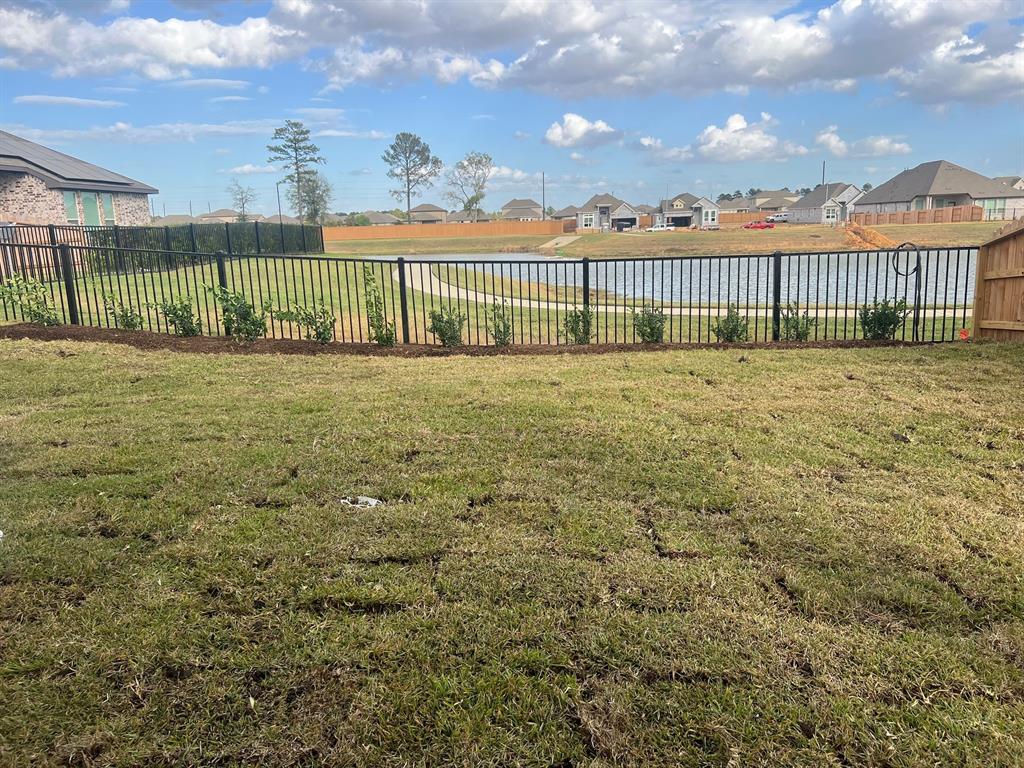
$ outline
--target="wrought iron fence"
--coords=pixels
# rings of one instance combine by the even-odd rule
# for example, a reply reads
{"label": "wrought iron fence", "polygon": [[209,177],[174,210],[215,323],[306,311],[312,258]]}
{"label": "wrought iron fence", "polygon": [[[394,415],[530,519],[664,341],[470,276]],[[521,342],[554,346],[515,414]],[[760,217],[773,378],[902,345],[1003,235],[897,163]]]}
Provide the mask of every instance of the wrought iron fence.
{"label": "wrought iron fence", "polygon": [[189,224],[169,226],[89,226],[67,225],[14,225],[0,226],[0,243],[55,246],[63,243],[76,246],[211,253],[222,251],[230,254],[249,255],[291,253],[324,253],[322,228],[318,226],[276,223],[246,222]]}
{"label": "wrought iron fence", "polygon": [[[952,341],[971,324],[976,248],[968,247],[916,250],[593,260],[490,258],[456,259],[354,259],[317,255],[250,255],[64,245],[56,247],[0,244],[0,281],[16,273],[42,282],[64,322],[105,327],[117,325],[109,306],[114,302],[140,313],[145,330],[173,333],[159,305],[187,296],[207,335],[223,335],[222,317],[209,289],[219,286],[243,295],[255,306],[271,306],[268,338],[304,338],[303,328],[276,315],[300,307],[326,307],[334,318],[332,337],[339,342],[370,342],[369,307],[377,296],[384,322],[394,327],[399,343],[435,343],[430,316],[445,307],[463,317],[462,343],[481,345],[495,344],[496,325],[506,325],[513,344],[559,345],[581,340],[566,328],[584,317],[593,343],[632,343],[642,340],[637,314],[645,310],[663,320],[663,340],[668,343],[710,343],[719,340],[719,324],[732,309],[750,341],[845,340],[863,338],[860,309],[877,301],[906,302],[907,316],[895,331],[898,340]],[[0,302],[0,320],[23,320],[19,306]]]}

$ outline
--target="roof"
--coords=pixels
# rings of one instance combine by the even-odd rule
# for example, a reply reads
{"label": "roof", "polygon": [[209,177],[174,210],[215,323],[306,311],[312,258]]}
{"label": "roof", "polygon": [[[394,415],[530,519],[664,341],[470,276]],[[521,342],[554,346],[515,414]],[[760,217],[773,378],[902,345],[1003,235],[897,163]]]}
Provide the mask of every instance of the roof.
{"label": "roof", "polygon": [[1024,180],[1024,177],[1018,176],[1001,176],[999,177],[994,177],[994,181],[1011,186],[1013,186],[1018,183]]}
{"label": "roof", "polygon": [[779,208],[791,207],[795,204],[792,198],[795,195],[791,195],[788,197],[772,197],[765,199],[763,199],[757,207],[762,209]]}
{"label": "roof", "polygon": [[160,217],[153,220],[153,225],[158,226],[169,226],[192,223],[198,223],[199,219],[186,214],[172,214]]}
{"label": "roof", "polygon": [[418,211],[414,210],[411,213],[411,221],[436,221],[446,219],[447,213],[444,209],[438,209],[428,208],[430,209]]}
{"label": "roof", "polygon": [[742,197],[729,200],[723,200],[718,203],[721,210],[738,210],[742,208],[749,208],[754,207],[754,200],[746,197]]}
{"label": "roof", "polygon": [[633,206],[635,210],[642,213],[649,214],[653,213],[659,209],[649,205],[643,204],[638,204],[640,205]]}
{"label": "roof", "polygon": [[261,223],[266,223],[275,224],[279,223],[286,224],[298,224],[300,223],[298,219],[292,216],[275,214],[271,216],[261,220]]}
{"label": "roof", "polygon": [[832,182],[825,185],[818,184],[812,191],[790,206],[791,209],[810,208],[820,208],[826,203],[826,191],[828,198],[833,198],[843,193],[853,185],[842,182]]}
{"label": "roof", "polygon": [[592,196],[588,201],[581,206],[578,212],[583,213],[596,212],[598,206],[616,208],[624,204],[625,202],[611,195],[606,193]]}
{"label": "roof", "polygon": [[[700,198],[690,193],[683,192],[671,198],[662,200],[660,204],[660,209],[664,212],[668,212],[672,210],[690,210],[692,203]],[[685,204],[683,208],[673,208],[673,204],[678,200],[682,200]]]}
{"label": "roof", "polygon": [[534,208],[539,209],[541,208],[541,204],[531,199],[512,199],[503,206],[502,205],[502,210],[513,208]]}
{"label": "roof", "polygon": [[448,222],[463,222],[486,221],[490,220],[489,215],[484,210],[477,209],[475,210],[462,210],[449,213],[447,217]]}
{"label": "roof", "polygon": [[575,206],[571,205],[555,212],[550,218],[554,219],[558,219],[574,217],[576,216],[580,209]]}
{"label": "roof", "polygon": [[41,180],[51,189],[76,189],[144,194],[157,194],[157,189],[114,172],[32,142],[4,131],[0,131],[0,170],[29,174]]}
{"label": "roof", "polygon": [[762,190],[757,192],[754,196],[755,198],[759,199],[767,197],[799,197],[799,194],[793,192],[788,189],[780,189],[778,190]]}
{"label": "roof", "polygon": [[411,213],[424,212],[438,212],[447,213],[446,209],[432,204],[428,204],[424,203],[412,208]]}
{"label": "roof", "polygon": [[970,170],[944,160],[923,163],[914,168],[906,170],[868,192],[858,201],[858,205],[869,205],[899,202],[910,202],[915,198],[921,196],[950,195],[966,194],[973,199],[1016,197],[1024,197],[1024,191],[1015,189]]}
{"label": "roof", "polygon": [[374,211],[365,211],[362,215],[366,217],[370,222],[370,223],[375,225],[386,224],[397,224],[400,220],[390,213]]}

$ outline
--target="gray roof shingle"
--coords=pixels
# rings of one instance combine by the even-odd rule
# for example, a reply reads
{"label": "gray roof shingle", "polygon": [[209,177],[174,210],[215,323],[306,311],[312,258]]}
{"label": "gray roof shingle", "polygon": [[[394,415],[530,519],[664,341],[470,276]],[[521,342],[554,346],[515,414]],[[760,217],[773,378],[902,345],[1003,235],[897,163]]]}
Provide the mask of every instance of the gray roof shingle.
{"label": "gray roof shingle", "polygon": [[870,205],[912,201],[915,197],[967,194],[973,199],[1024,197],[1024,190],[1017,190],[970,170],[944,160],[923,163],[914,168],[906,170],[867,193],[858,201],[858,205]]}

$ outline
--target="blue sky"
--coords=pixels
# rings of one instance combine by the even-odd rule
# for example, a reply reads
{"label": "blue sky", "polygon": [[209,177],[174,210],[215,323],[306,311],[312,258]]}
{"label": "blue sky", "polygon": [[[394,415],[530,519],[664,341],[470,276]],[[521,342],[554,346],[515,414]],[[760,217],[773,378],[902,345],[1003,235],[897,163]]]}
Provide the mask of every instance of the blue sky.
{"label": "blue sky", "polygon": [[[737,189],[814,186],[827,160],[829,180],[880,183],[904,168],[941,157],[990,175],[1024,174],[1024,12],[1020,0],[841,0],[837,3],[739,0],[716,4],[523,0],[478,4],[384,0],[327,4],[301,0],[231,3],[113,1],[108,2],[0,2],[0,127],[155,185],[157,213],[197,212],[230,204],[225,188],[235,178],[259,190],[258,210],[275,212],[274,184],[283,174],[268,167],[266,147],[274,127],[289,117],[309,124],[328,163],[322,169],[335,188],[334,210],[393,208],[381,154],[395,132],[412,131],[422,136],[447,165],[473,150],[490,153],[498,166],[484,207],[495,209],[511,196],[541,197],[540,173],[547,174],[547,202],[559,208],[603,191],[640,204],[683,191],[712,195]],[[440,183],[421,200],[442,203]]]}

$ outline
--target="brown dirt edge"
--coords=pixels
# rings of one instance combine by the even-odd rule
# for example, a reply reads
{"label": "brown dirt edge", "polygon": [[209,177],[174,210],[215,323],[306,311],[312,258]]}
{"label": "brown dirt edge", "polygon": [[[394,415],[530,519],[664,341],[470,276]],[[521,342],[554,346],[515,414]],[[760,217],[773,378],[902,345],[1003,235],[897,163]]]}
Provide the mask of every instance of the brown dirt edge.
{"label": "brown dirt edge", "polygon": [[280,339],[262,339],[246,345],[223,337],[203,337],[185,338],[144,331],[130,332],[95,327],[67,325],[48,327],[29,324],[0,325],[0,339],[52,341],[81,341],[120,344],[144,350],[160,350],[206,354],[356,355],[361,356],[415,357],[526,355],[598,354],[613,352],[623,352],[707,349],[737,350],[752,349],[791,349],[858,348],[885,346],[928,346],[930,342],[910,342],[898,341],[872,342],[860,340],[844,341],[753,343],[720,344],[716,343],[668,344],[599,344],[554,346],[520,345],[504,348],[489,346],[464,346],[452,349],[431,345],[400,345],[390,348],[364,343],[331,343],[323,345],[311,341]]}

